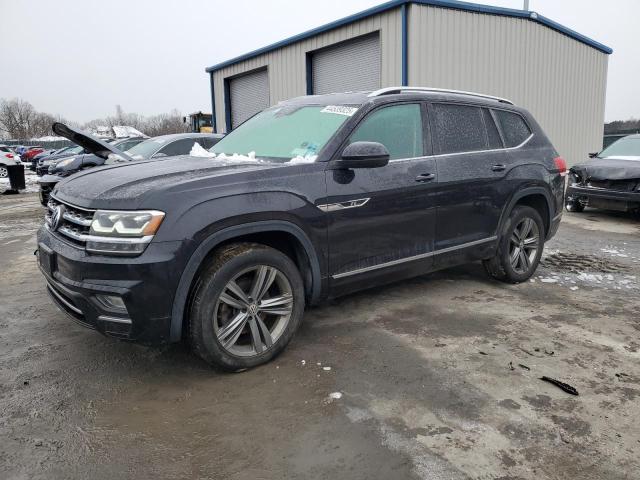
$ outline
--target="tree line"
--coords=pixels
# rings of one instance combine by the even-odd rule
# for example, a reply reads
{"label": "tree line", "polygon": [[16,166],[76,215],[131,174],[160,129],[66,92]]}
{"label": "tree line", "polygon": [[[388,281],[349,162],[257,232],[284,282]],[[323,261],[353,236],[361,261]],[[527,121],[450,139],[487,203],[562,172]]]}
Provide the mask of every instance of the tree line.
{"label": "tree line", "polygon": [[85,130],[91,131],[103,126],[109,127],[118,126],[131,126],[151,137],[156,136],[189,131],[189,125],[184,123],[181,113],[175,109],[169,112],[151,116],[146,116],[135,113],[126,113],[120,105],[116,106],[114,115],[96,119],[83,123],[68,121],[61,116],[37,111],[31,103],[19,98],[8,99],[0,98],[0,138],[7,139],[24,140],[53,135],[51,127],[54,122],[61,122]]}
{"label": "tree line", "polygon": [[633,118],[628,120],[620,121],[622,120],[605,123],[604,134],[628,133],[635,133],[640,132],[640,119],[635,119]]}

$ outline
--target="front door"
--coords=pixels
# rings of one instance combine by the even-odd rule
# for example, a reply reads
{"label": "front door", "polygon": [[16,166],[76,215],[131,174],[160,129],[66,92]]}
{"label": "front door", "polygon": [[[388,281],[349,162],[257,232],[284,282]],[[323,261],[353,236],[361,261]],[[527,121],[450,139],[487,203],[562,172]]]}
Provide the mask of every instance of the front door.
{"label": "front door", "polygon": [[326,171],[327,201],[319,207],[324,209],[328,218],[329,266],[332,296],[429,270],[432,264],[435,221],[435,202],[433,191],[437,181],[435,161],[427,156],[423,126],[424,106],[419,103],[405,103],[381,107],[369,113],[356,127],[344,146],[356,141],[374,141],[384,144],[390,154],[390,164],[379,168]]}

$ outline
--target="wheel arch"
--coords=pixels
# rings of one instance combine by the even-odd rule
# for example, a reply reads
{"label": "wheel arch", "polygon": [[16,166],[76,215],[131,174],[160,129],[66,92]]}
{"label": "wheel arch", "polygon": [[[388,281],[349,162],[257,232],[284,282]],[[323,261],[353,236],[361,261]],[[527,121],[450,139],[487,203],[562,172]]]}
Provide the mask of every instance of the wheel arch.
{"label": "wheel arch", "polygon": [[204,239],[198,246],[189,259],[181,275],[173,302],[170,333],[170,341],[176,342],[181,339],[186,310],[193,286],[203,262],[220,246],[237,241],[251,241],[269,245],[269,242],[261,242],[255,239],[262,235],[287,235],[294,239],[300,247],[293,252],[296,254],[304,254],[308,263],[309,276],[305,279],[305,272],[301,271],[306,291],[307,282],[310,282],[308,294],[310,299],[310,303],[314,303],[320,298],[322,279],[319,259],[311,241],[305,232],[294,223],[282,220],[266,220],[227,227],[212,234]]}
{"label": "wheel arch", "polygon": [[545,228],[545,234],[548,238],[553,217],[552,207],[553,203],[553,195],[543,187],[539,186],[527,187],[517,191],[503,210],[500,220],[499,227],[497,233],[499,237],[505,222],[516,205],[527,205],[537,210],[540,214],[543,220]]}

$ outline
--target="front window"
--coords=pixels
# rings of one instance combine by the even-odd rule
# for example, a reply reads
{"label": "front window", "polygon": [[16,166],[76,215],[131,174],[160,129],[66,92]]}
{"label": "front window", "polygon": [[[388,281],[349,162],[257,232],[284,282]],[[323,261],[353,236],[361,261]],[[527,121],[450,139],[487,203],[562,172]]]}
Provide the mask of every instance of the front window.
{"label": "front window", "polygon": [[640,137],[634,137],[625,137],[615,142],[601,152],[597,158],[619,157],[623,157],[628,160],[633,160],[640,161]]}
{"label": "front window", "polygon": [[298,158],[303,158],[309,161],[315,160],[318,153],[338,129],[357,109],[349,106],[280,106],[267,109],[248,120],[217,143],[209,151],[216,154],[234,155],[232,154],[247,155],[254,151],[256,158],[278,162],[286,162]]}

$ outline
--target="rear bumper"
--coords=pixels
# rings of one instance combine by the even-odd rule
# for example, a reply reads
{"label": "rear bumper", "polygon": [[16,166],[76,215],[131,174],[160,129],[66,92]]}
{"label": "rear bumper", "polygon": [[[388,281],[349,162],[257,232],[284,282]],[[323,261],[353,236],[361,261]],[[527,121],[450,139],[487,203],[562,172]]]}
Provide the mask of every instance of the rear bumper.
{"label": "rear bumper", "polygon": [[567,188],[566,197],[567,202],[579,203],[585,206],[590,206],[596,208],[619,210],[630,210],[640,208],[640,192],[619,191],[601,188],[587,187],[572,185]]}
{"label": "rear bumper", "polygon": [[[38,231],[38,265],[47,282],[47,291],[56,305],[71,318],[82,325],[109,336],[150,344],[160,344],[169,342],[172,306],[178,279],[176,273],[182,270],[176,264],[180,242],[151,243],[143,254],[138,257],[108,257],[88,254],[83,250],[72,247],[43,227]],[[124,303],[124,310],[104,301],[106,297],[116,297]]]}

